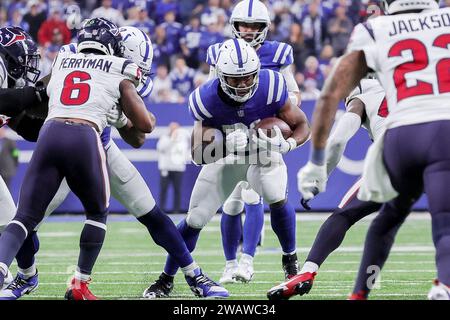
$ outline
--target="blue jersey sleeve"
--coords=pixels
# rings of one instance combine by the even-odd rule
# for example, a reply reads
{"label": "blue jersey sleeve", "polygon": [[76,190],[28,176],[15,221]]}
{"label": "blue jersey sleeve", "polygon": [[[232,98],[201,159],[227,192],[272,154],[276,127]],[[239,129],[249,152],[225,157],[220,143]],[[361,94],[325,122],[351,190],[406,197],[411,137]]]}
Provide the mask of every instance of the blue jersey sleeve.
{"label": "blue jersey sleeve", "polygon": [[205,87],[210,83],[208,82],[201,86],[192,92],[189,97],[188,102],[189,112],[193,119],[197,121],[202,121],[207,120],[212,118],[213,116],[211,112],[210,96],[208,93],[209,90]]}
{"label": "blue jersey sleeve", "polygon": [[267,70],[268,74],[268,81],[265,81],[265,85],[267,85],[267,97],[266,104],[270,106],[276,113],[285,105],[288,98],[288,91],[287,87],[286,82],[282,74],[278,72],[270,70]]}
{"label": "blue jersey sleeve", "polygon": [[209,65],[214,67],[216,64],[217,59],[218,55],[218,52],[220,48],[220,44],[218,43],[217,43],[210,46],[209,47],[207,51],[207,56],[206,61]]}
{"label": "blue jersey sleeve", "polygon": [[279,67],[287,66],[293,63],[294,59],[293,58],[293,50],[291,45],[281,42],[280,42],[275,52],[273,62],[278,64],[281,66]]}

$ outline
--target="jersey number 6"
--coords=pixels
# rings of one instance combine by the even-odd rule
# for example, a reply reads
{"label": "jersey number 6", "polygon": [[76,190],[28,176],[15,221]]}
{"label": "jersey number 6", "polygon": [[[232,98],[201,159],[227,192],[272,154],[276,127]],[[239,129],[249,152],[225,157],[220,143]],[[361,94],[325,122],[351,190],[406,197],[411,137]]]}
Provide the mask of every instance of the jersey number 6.
{"label": "jersey number 6", "polygon": [[90,93],[90,85],[87,83],[83,83],[83,82],[91,79],[91,77],[88,73],[80,71],[74,71],[69,73],[64,80],[63,90],[62,91],[60,100],[62,104],[69,106],[73,106],[80,105],[84,104],[89,99]]}

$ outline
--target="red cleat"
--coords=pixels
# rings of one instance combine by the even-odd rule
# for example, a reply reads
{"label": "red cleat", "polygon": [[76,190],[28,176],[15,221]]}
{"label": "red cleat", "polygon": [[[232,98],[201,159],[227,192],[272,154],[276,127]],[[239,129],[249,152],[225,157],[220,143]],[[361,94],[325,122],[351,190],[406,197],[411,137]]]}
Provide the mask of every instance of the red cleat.
{"label": "red cleat", "polygon": [[302,295],[306,294],[311,290],[315,276],[316,276],[316,272],[313,273],[307,272],[292,277],[287,281],[270,289],[267,293],[268,300],[286,300],[293,296],[298,294],[302,296]]}
{"label": "red cleat", "polygon": [[73,278],[72,279],[71,284],[69,288],[67,290],[65,294],[65,299],[68,300],[100,300],[89,290],[88,286],[91,280],[87,281],[83,281]]}
{"label": "red cleat", "polygon": [[358,293],[353,293],[349,296],[347,300],[367,300],[368,298],[368,292],[361,290],[363,291],[356,292]]}

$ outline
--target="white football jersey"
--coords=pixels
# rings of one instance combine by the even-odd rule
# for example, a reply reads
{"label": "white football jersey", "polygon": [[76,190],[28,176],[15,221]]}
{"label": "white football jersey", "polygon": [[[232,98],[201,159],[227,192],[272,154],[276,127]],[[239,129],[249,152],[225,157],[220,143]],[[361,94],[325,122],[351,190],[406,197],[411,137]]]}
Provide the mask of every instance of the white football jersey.
{"label": "white football jersey", "polygon": [[441,120],[450,120],[450,78],[449,74],[450,62],[450,51],[448,47],[450,43],[450,7],[436,10],[426,10],[420,13],[402,14],[377,17],[355,27],[347,51],[363,51],[368,67],[377,72],[377,76],[386,93],[389,110],[386,127],[391,128],[406,125]]}
{"label": "white football jersey", "polygon": [[122,80],[131,80],[136,85],[138,85],[141,77],[141,71],[137,65],[126,59],[108,55],[100,55],[79,53],[75,54],[70,52],[60,52],[55,60],[52,68],[51,79],[47,87],[47,93],[49,97],[49,112],[46,120],[58,117],[67,118],[75,118],[88,120],[96,124],[101,132],[107,125],[107,119],[106,115],[110,109],[118,104],[120,96],[119,86]]}
{"label": "white football jersey", "polygon": [[358,87],[353,90],[346,100],[346,107],[348,106],[349,102],[356,98],[364,102],[366,117],[361,125],[368,131],[370,137],[374,142],[385,131],[385,121],[388,114],[387,106],[387,102],[385,98],[385,91],[377,79],[362,79]]}
{"label": "white football jersey", "polygon": [[8,79],[6,66],[3,60],[3,58],[4,57],[0,56],[0,88],[4,88],[2,89],[8,88]]}

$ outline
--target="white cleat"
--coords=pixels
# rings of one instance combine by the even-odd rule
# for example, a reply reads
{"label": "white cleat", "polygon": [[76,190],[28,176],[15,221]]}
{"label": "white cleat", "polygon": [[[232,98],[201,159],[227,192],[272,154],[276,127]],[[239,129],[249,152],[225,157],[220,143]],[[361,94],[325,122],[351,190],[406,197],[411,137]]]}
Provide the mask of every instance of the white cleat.
{"label": "white cleat", "polygon": [[253,263],[253,259],[254,258],[249,255],[245,254],[243,254],[240,259],[239,264],[237,270],[235,274],[235,279],[238,281],[244,282],[248,282],[252,280],[254,273]]}
{"label": "white cleat", "polygon": [[221,278],[219,279],[219,283],[222,284],[236,283],[235,276],[235,274],[238,268],[238,264],[236,260],[232,260],[234,261],[227,261]]}
{"label": "white cleat", "polygon": [[429,292],[428,295],[428,299],[431,300],[450,300],[450,287],[447,286],[441,283],[436,279],[434,282],[433,286]]}
{"label": "white cleat", "polygon": [[1,289],[2,290],[6,288],[14,279],[14,278],[10,271],[8,270],[6,277],[4,279],[4,283]]}

